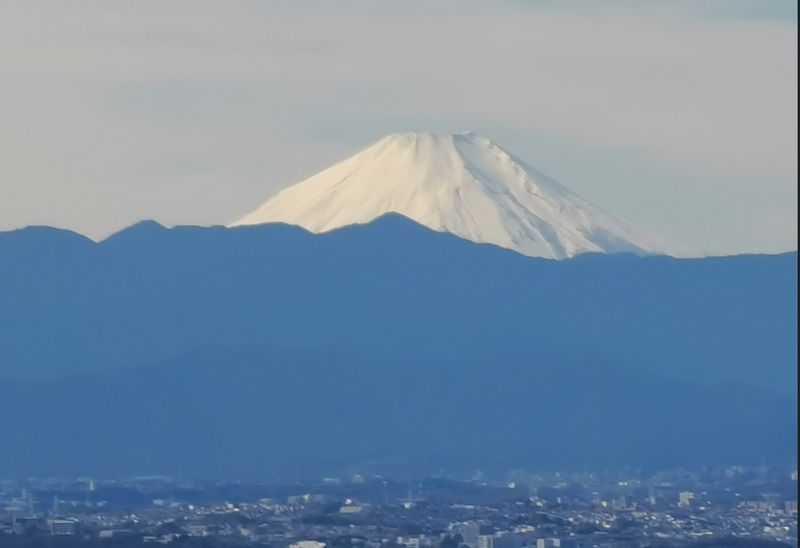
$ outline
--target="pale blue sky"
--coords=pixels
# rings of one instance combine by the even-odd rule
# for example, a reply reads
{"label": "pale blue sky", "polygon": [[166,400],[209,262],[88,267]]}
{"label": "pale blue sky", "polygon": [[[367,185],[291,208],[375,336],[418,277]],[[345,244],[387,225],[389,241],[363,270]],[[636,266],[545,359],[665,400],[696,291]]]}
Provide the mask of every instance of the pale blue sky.
{"label": "pale blue sky", "polygon": [[796,2],[788,0],[561,1],[310,1],[110,0],[22,1],[0,3],[0,230],[36,223],[68,227],[98,238],[145,217],[166,223],[211,224],[229,222],[255,207],[277,190],[310,175],[386,134],[401,130],[474,131],[487,136],[584,196],[637,224],[712,253],[773,252],[796,248],[797,142]]}

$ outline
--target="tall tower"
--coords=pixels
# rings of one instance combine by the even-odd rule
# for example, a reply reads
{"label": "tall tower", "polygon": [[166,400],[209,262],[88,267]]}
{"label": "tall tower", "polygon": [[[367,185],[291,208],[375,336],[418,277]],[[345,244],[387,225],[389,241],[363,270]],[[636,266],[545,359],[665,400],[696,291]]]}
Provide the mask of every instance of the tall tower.
{"label": "tall tower", "polygon": [[86,507],[90,507],[92,503],[92,494],[95,489],[95,482],[91,479],[87,479],[86,502]]}

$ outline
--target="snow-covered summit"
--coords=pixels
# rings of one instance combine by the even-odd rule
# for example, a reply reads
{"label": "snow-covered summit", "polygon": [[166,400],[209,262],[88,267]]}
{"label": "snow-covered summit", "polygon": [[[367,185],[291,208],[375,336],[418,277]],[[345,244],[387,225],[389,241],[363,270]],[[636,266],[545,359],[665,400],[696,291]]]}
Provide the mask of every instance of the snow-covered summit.
{"label": "snow-covered summit", "polygon": [[313,232],[324,232],[348,225],[367,223],[387,213],[399,213],[434,230],[447,232],[475,242],[490,243],[532,256],[561,259],[588,252],[688,255],[692,253],[658,237],[635,228],[572,192],[562,185],[511,155],[488,139],[471,133],[451,134],[413,133],[391,134],[351,157],[299,183],[284,189],[253,212],[234,222],[231,226],[281,222],[299,225]]}

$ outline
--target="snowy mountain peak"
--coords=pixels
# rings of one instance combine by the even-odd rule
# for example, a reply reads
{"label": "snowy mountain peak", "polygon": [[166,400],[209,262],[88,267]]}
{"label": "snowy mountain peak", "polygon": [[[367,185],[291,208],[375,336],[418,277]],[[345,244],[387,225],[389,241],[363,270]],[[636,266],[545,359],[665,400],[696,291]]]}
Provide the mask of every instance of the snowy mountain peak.
{"label": "snowy mountain peak", "polygon": [[434,230],[447,232],[478,243],[490,243],[532,256],[560,259],[587,252],[687,255],[692,253],[632,226],[584,199],[507,152],[488,139],[470,132],[455,134],[409,132],[390,134],[353,156],[299,183],[285,189],[254,211],[235,222],[231,226],[281,222],[299,225],[313,232],[324,232],[348,225],[367,223],[387,213],[398,213]]}

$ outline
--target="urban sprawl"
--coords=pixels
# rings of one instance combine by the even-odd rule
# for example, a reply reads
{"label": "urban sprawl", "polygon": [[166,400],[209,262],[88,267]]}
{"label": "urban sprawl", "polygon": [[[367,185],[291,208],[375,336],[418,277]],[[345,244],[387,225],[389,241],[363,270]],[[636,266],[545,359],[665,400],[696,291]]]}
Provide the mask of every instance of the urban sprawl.
{"label": "urban sprawl", "polygon": [[111,480],[93,478],[0,480],[0,546],[136,546],[146,544],[171,544],[175,546],[268,546],[278,548],[484,548],[750,546],[797,546],[797,472],[786,468],[732,466],[698,471],[674,470],[649,473],[628,470],[597,473],[556,473],[540,475],[512,471],[501,479],[488,479],[479,473],[469,480],[438,478],[415,481],[399,481],[365,473],[306,481],[260,483],[237,481],[210,483],[180,481],[163,477],[141,477]]}

